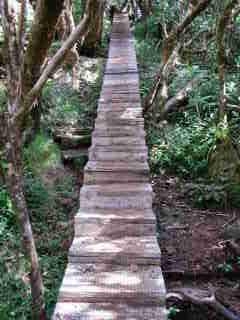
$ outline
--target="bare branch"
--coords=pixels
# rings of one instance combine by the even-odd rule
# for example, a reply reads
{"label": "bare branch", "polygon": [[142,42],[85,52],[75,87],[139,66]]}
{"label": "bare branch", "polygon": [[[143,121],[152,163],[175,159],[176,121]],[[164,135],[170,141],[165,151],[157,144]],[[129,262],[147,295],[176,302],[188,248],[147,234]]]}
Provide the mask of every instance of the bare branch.
{"label": "bare branch", "polygon": [[213,0],[202,0],[194,7],[189,11],[183,21],[178,24],[176,28],[172,30],[168,36],[164,41],[163,47],[162,62],[157,78],[153,86],[153,88],[149,93],[145,100],[144,107],[145,110],[149,109],[155,100],[158,93],[161,87],[161,82],[163,66],[168,63],[168,61],[170,58],[176,46],[176,42],[185,31],[187,27],[191,24],[196,17],[206,9],[211,2]]}
{"label": "bare branch", "polygon": [[213,289],[209,290],[203,290],[191,288],[183,288],[185,287],[181,288],[173,289],[172,292],[168,293],[167,295],[167,299],[175,298],[181,300],[181,301],[185,301],[198,305],[206,305],[210,307],[220,314],[224,316],[226,319],[231,320],[240,320],[240,316],[233,313],[229,310],[216,299],[215,294]]}

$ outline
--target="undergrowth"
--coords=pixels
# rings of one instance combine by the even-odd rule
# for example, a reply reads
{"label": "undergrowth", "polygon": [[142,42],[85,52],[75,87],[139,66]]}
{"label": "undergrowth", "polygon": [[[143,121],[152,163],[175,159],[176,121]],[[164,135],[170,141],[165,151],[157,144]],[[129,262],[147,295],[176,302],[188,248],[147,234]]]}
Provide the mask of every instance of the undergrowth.
{"label": "undergrowth", "polygon": [[[35,175],[28,170],[24,177],[24,183],[25,193],[31,219],[44,281],[47,313],[50,316],[56,302],[58,291],[66,264],[68,247],[70,243],[72,231],[69,225],[69,221],[73,218],[73,213],[76,212],[78,203],[78,194],[75,187],[76,181],[73,176],[68,176],[67,178],[63,175],[50,184],[44,183],[40,177]],[[30,268],[23,254],[23,249],[21,245],[21,236],[17,220],[12,208],[11,202],[5,187],[1,185],[0,190],[0,205],[1,209],[0,222],[0,245],[1,251],[0,270],[1,274],[0,285],[0,319],[15,319],[24,320],[31,319],[31,299],[29,279]]]}
{"label": "undergrowth", "polygon": [[[209,169],[209,158],[216,146],[226,134],[223,128],[218,123],[218,111],[219,87],[217,69],[215,61],[216,50],[214,46],[209,52],[209,66],[200,62],[184,61],[178,62],[176,70],[170,77],[169,96],[174,96],[189,80],[198,75],[201,79],[193,89],[189,97],[187,106],[173,112],[163,121],[158,123],[154,117],[146,116],[147,141],[149,148],[149,164],[153,175],[165,172],[179,176],[187,184],[186,189],[188,193],[188,197],[195,205],[207,208],[212,207],[240,206],[239,198],[240,190],[238,184],[223,177],[212,178]],[[145,25],[140,20],[135,26],[136,47],[140,69],[140,84],[142,99],[146,96],[152,85],[161,62],[161,47],[162,43],[160,25],[161,19],[166,19],[171,24],[172,16],[164,17],[164,7],[161,12],[157,11],[150,17]],[[238,105],[239,89],[239,74],[228,72],[226,76],[226,89],[229,101],[234,105]],[[240,135],[239,124],[239,114],[233,110],[228,115],[228,130],[227,134],[233,143],[235,148],[239,150]]]}

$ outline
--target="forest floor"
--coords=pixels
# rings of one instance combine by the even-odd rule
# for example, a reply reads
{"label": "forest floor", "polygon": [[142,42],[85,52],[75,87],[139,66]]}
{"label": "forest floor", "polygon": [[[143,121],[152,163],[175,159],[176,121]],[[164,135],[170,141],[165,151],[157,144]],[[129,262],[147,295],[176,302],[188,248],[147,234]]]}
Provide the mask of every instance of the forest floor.
{"label": "forest floor", "polygon": [[[162,252],[162,268],[165,276],[167,289],[170,293],[172,288],[189,287],[203,289],[207,289],[211,286],[215,289],[216,295],[221,302],[227,307],[233,311],[240,313],[239,267],[235,263],[230,264],[231,258],[225,248],[224,243],[226,239],[226,234],[225,230],[235,221],[234,217],[240,217],[240,211],[231,209],[218,210],[214,209],[200,209],[195,207],[190,203],[188,195],[184,191],[184,183],[180,182],[178,178],[164,174],[153,177],[154,199],[154,207],[157,215],[159,227],[159,239]],[[190,306],[181,304],[180,310],[176,315],[171,317],[171,319],[178,320],[220,320],[224,319],[207,308]]]}

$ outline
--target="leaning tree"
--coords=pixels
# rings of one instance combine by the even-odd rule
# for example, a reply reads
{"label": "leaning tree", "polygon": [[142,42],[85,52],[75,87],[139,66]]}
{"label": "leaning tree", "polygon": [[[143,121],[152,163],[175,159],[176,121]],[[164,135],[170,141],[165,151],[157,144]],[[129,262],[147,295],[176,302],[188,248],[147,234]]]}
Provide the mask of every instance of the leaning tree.
{"label": "leaning tree", "polygon": [[54,39],[56,26],[63,9],[65,0],[40,0],[36,2],[34,21],[31,27],[30,33],[26,33],[26,20],[28,1],[24,0],[17,2],[5,0],[0,0],[0,12],[1,20],[4,36],[4,62],[7,73],[6,96],[7,94],[7,105],[5,110],[1,111],[0,118],[0,133],[1,135],[0,140],[4,145],[4,156],[7,161],[6,179],[5,179],[14,209],[17,215],[21,229],[24,253],[30,264],[31,268],[30,277],[33,311],[33,319],[46,319],[43,292],[43,285],[34,238],[33,234],[23,186],[23,162],[22,157],[24,137],[29,126],[33,111],[38,106],[37,101],[46,82],[64,60],[69,50],[74,46],[75,42],[83,36],[88,29],[92,11],[95,10],[95,0],[88,0],[86,4],[86,10],[78,26],[74,28],[55,55],[47,62],[48,51]]}

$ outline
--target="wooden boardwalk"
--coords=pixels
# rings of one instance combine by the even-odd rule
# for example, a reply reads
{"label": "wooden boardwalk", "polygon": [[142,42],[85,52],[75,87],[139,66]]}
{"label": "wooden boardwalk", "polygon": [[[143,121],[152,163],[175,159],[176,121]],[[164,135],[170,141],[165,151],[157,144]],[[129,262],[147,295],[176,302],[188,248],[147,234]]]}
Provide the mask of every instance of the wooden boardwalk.
{"label": "wooden boardwalk", "polygon": [[160,266],[160,252],[156,238],[155,223],[155,217],[152,210],[152,190],[149,180],[149,169],[147,159],[147,152],[139,91],[139,81],[133,37],[130,32],[129,23],[127,15],[121,14],[115,16],[113,24],[109,53],[98,110],[88,162],[85,168],[84,183],[80,193],[80,209],[75,220],[75,236],[69,252],[69,261],[60,291],[53,319],[60,320],[166,320],[165,297],[165,288]]}

